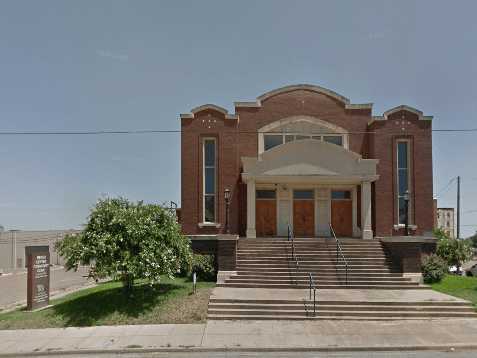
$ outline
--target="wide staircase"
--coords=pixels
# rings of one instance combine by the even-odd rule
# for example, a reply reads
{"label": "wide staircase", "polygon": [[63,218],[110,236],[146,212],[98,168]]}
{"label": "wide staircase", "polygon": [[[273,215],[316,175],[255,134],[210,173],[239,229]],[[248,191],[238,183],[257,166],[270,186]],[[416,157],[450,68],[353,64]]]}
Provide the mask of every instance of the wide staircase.
{"label": "wide staircase", "polygon": [[[393,265],[390,259],[385,253],[379,241],[365,241],[354,239],[340,239],[344,260],[339,251],[337,256],[336,241],[329,239],[294,239],[294,243],[296,260],[293,259],[292,243],[285,239],[247,239],[239,240],[237,259],[237,273],[220,286],[250,288],[309,288],[309,272],[313,275],[318,288],[367,288],[391,289],[428,288],[403,277],[398,268]],[[349,268],[346,281],[346,263]]]}
{"label": "wide staircase", "polygon": [[[208,319],[328,319],[373,319],[377,320],[472,317],[477,317],[475,311],[468,302],[461,300],[444,300],[422,299],[419,292],[428,290],[428,287],[405,278],[387,255],[379,241],[364,241],[356,239],[339,239],[341,240],[309,238],[289,240],[283,239],[259,238],[261,239],[240,239],[238,244],[237,261],[237,272],[224,282],[217,285],[221,295],[212,295],[209,302]],[[406,299],[388,299],[386,292],[392,293],[391,297],[399,297],[401,292],[406,292]]]}

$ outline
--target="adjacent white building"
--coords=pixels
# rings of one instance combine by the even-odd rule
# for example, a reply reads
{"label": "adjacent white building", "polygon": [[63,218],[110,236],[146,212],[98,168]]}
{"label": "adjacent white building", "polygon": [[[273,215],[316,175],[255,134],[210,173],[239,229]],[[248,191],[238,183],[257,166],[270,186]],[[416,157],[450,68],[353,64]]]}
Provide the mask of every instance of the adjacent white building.
{"label": "adjacent white building", "polygon": [[455,238],[455,223],[454,208],[437,208],[437,228],[441,229],[447,233],[451,238]]}

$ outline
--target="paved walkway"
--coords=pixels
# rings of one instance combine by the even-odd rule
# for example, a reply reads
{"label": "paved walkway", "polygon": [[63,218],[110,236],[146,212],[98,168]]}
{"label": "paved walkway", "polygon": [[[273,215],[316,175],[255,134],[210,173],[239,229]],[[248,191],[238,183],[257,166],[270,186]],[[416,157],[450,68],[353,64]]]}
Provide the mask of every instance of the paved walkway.
{"label": "paved walkway", "polygon": [[[0,276],[0,311],[20,305],[26,305],[27,287],[27,275],[26,270],[14,273]],[[80,267],[77,272],[72,271],[67,271],[61,266],[56,267],[52,267],[50,273],[50,289],[50,293],[53,299],[53,297],[68,291],[77,289],[84,286],[94,284],[94,280],[83,277],[88,274],[88,269],[85,267]]]}
{"label": "paved walkway", "polygon": [[113,326],[78,328],[31,330],[10,330],[0,331],[0,355],[35,353],[92,353],[100,351],[119,352],[138,351],[213,350],[305,350],[328,351],[375,350],[398,350],[466,348],[477,349],[477,319],[449,319],[443,320],[398,321],[391,322],[351,321],[210,321],[206,324]]}
{"label": "paved walkway", "polygon": [[[385,289],[387,290],[367,289],[321,289],[317,291],[317,297],[318,301],[351,301],[360,302],[364,301],[369,302],[377,301],[382,302],[398,302],[402,303],[409,302],[468,302],[464,300],[442,293],[431,290],[413,289],[399,290]],[[212,290],[211,298],[218,299],[233,299],[268,300],[302,300],[308,297],[309,289],[277,289],[216,287]]]}

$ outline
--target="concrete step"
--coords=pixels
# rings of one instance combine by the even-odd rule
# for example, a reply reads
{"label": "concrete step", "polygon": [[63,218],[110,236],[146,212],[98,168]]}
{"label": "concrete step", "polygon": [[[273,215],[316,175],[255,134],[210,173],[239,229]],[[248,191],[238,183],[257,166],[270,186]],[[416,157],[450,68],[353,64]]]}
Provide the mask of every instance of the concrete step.
{"label": "concrete step", "polygon": [[[254,268],[258,269],[262,268],[268,270],[293,268],[294,270],[296,267],[294,262],[289,263],[249,263],[243,264],[241,263],[237,263],[236,270],[248,269],[252,269]],[[322,263],[318,262],[314,263],[307,263],[299,262],[298,265],[300,269],[308,271],[313,269],[340,268],[345,268],[345,265],[341,263],[337,264],[333,263]],[[383,269],[390,268],[389,264],[383,263],[356,263],[348,263],[348,268],[355,269]]]}
{"label": "concrete step", "polygon": [[[227,284],[268,284],[285,284],[308,285],[309,281],[305,279],[301,280],[287,279],[281,279],[277,280],[271,279],[266,280],[262,279],[250,279],[236,278],[226,279],[225,282]],[[408,284],[417,285],[408,280],[397,279],[391,280],[374,280],[370,279],[360,280],[356,280],[348,279],[347,284],[351,286],[356,285],[391,285]],[[315,277],[314,281],[318,286],[329,285],[345,285],[346,281],[344,277],[340,279],[330,280],[319,279]]]}
{"label": "concrete step", "polygon": [[[246,282],[250,281],[259,282],[278,282],[282,281],[301,282],[309,282],[308,276],[247,276],[237,275],[231,277],[225,281],[228,282]],[[361,277],[348,276],[348,282],[366,281],[371,282],[410,282],[411,278],[399,277],[375,277],[371,276]],[[313,276],[315,282],[319,282],[342,281],[345,279],[345,275],[322,276],[318,275]]]}
{"label": "concrete step", "polygon": [[[269,268],[251,267],[253,268],[245,267],[237,267],[237,273],[248,272],[248,273],[269,274],[283,273],[287,274],[294,273],[303,273],[307,274],[310,273],[314,274],[327,273],[337,273],[344,274],[346,270],[342,267],[333,267],[310,268],[306,268],[299,266],[298,269],[296,267],[278,268]],[[379,267],[381,268],[363,269],[359,268],[355,268],[352,270],[348,269],[348,274],[352,273],[355,274],[363,274],[363,275],[371,273],[388,274],[403,275],[396,269],[392,269],[388,267]]]}
{"label": "concrete step", "polygon": [[[292,251],[265,251],[261,252],[252,250],[250,251],[246,251],[238,250],[236,255],[247,257],[253,256],[264,257],[280,257],[287,258],[291,256]],[[301,251],[295,251],[295,254],[304,257],[331,257],[336,256],[336,251],[326,252],[328,251],[316,251],[305,250]],[[386,257],[385,253],[381,251],[368,251],[363,251],[343,252],[346,256],[355,257],[353,256],[364,257],[368,256],[373,257]]]}
{"label": "concrete step", "polygon": [[[410,306],[453,307],[472,307],[471,303],[464,301],[323,301],[318,299],[317,304],[321,305],[344,306],[366,307],[367,306]],[[302,299],[298,300],[286,299],[247,299],[225,298],[217,298],[211,297],[209,302],[215,304],[222,304],[226,303],[233,304],[242,304],[246,303],[251,304],[264,304],[281,305],[279,304],[287,305],[291,304],[292,305],[304,304],[308,305],[313,303],[313,301]]]}
{"label": "concrete step", "polygon": [[[339,284],[329,284],[329,285],[318,283],[316,287],[319,289],[388,289],[431,289],[427,286],[421,286],[416,283],[410,282],[405,282],[397,284],[391,285],[382,285],[377,282],[370,284],[365,283],[361,284],[355,283],[346,285],[343,280],[343,282]],[[293,284],[287,283],[279,284],[251,283],[219,283],[216,287],[224,287],[247,288],[262,288],[285,289],[306,289],[309,287],[308,284]]]}
{"label": "concrete step", "polygon": [[[257,263],[264,264],[281,264],[286,265],[293,260],[283,259],[264,258],[262,259],[251,258],[249,259],[237,259],[237,265],[246,264],[253,264]],[[384,263],[392,264],[391,260],[384,258],[346,258],[346,262],[349,264],[367,263],[378,264],[386,264]],[[337,259],[324,258],[312,260],[307,258],[298,258],[299,265],[316,264],[322,264],[333,265],[337,262],[343,262],[343,259],[335,260]]]}
{"label": "concrete step", "polygon": [[[271,253],[264,254],[250,253],[242,253],[241,252],[237,253],[237,258],[244,258],[255,259],[260,258],[281,259],[286,260],[292,258],[292,253],[283,254]],[[327,254],[329,253],[314,254],[308,252],[301,253],[295,252],[295,256],[296,256],[302,259],[312,260],[317,259],[336,259],[336,253]],[[356,258],[388,258],[384,253],[361,253],[359,254],[354,254],[350,255],[344,254],[345,258],[349,259]]]}
{"label": "concrete step", "polygon": [[[314,317],[310,315],[305,317],[301,316],[294,316],[292,315],[275,317],[277,316],[257,315],[245,315],[237,316],[229,315],[231,316],[209,314],[208,317],[209,320],[284,320],[288,321],[307,320],[335,320],[362,321],[364,320],[369,321],[384,321],[382,322],[397,321],[407,320],[411,321],[420,320],[426,319],[421,317],[377,317],[369,316],[365,318],[359,317],[352,317],[346,316],[334,317],[318,316]],[[441,319],[444,324],[446,319],[456,319],[456,317],[449,317],[445,318],[441,317],[437,317],[435,318],[427,318],[430,319]],[[469,318],[467,317],[460,317],[463,318]]]}
{"label": "concrete step", "polygon": [[[308,278],[308,272],[297,272],[294,270],[288,270],[290,271],[278,272],[268,272],[246,271],[240,271],[232,277],[259,277],[263,278],[276,277],[292,277],[299,278],[301,277]],[[402,274],[398,273],[363,273],[349,272],[347,277],[352,277],[357,279],[370,277],[377,278],[386,278],[386,277],[403,278]],[[324,277],[341,277],[344,273],[337,273],[336,270],[332,272],[327,272],[315,274],[311,273],[315,276]]]}
{"label": "concrete step", "polygon": [[[266,243],[262,243],[244,244],[239,242],[238,247],[241,248],[246,248],[246,247],[250,248],[271,247],[290,247],[293,245],[296,247],[305,247],[328,248],[336,248],[336,244],[334,243],[327,244],[315,242],[308,243],[304,242],[294,242],[294,245],[291,241],[289,242],[272,243],[268,242]],[[374,244],[368,243],[363,243],[357,244],[347,243],[341,242],[341,247],[344,248],[351,247],[356,248],[360,248],[364,247],[369,248],[382,248],[382,245],[379,243]]]}
{"label": "concrete step", "polygon": [[[356,305],[352,304],[346,305],[332,305],[320,302],[317,302],[316,307],[316,311],[337,311],[341,313],[352,312],[415,312],[424,313],[445,312],[476,313],[474,309],[470,306],[439,306],[421,305],[417,304],[413,305]],[[313,302],[301,302],[303,303],[285,304],[267,304],[245,303],[213,303],[209,304],[209,310],[219,310],[223,309],[232,310],[247,310],[249,309],[265,311],[305,311],[313,308]]]}
{"label": "concrete step", "polygon": [[[418,311],[414,312],[404,311],[363,311],[355,311],[357,312],[347,311],[346,312],[338,311],[316,310],[316,317],[357,317],[366,318],[371,316],[374,317],[406,317],[433,318],[440,317],[467,318],[472,317],[477,318],[477,314],[475,313],[455,311],[437,312],[422,312]],[[271,311],[256,309],[209,309],[208,314],[214,315],[237,316],[247,315],[264,316],[289,316],[291,312],[288,310],[277,310]],[[305,311],[294,311],[292,316],[307,316],[307,312]]]}
{"label": "concrete step", "polygon": [[[258,245],[238,245],[238,250],[264,250],[268,249],[273,250],[287,250],[291,249],[293,245],[288,243],[281,245],[264,244]],[[322,251],[325,250],[336,250],[336,245],[325,245],[307,244],[309,245],[295,243],[295,249],[310,249]],[[341,245],[342,250],[383,250],[383,245]]]}

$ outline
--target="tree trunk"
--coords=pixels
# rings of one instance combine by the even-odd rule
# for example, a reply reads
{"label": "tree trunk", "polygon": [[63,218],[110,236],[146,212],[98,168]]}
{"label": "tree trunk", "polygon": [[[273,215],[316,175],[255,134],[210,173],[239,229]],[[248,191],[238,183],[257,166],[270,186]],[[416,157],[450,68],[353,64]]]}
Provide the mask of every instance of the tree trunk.
{"label": "tree trunk", "polygon": [[131,294],[133,289],[134,281],[134,276],[128,273],[123,273],[123,280],[124,290],[125,290],[127,294]]}

